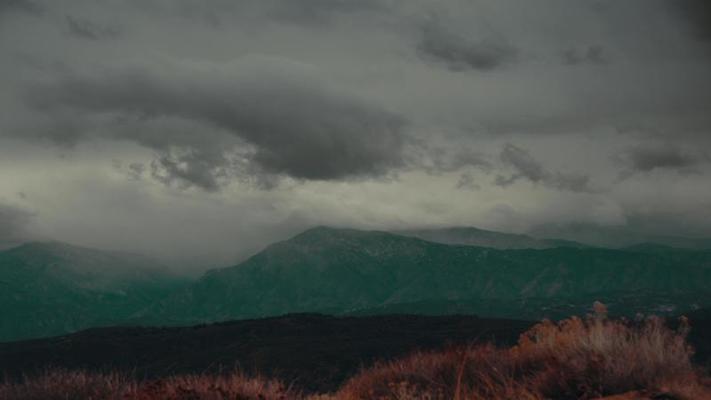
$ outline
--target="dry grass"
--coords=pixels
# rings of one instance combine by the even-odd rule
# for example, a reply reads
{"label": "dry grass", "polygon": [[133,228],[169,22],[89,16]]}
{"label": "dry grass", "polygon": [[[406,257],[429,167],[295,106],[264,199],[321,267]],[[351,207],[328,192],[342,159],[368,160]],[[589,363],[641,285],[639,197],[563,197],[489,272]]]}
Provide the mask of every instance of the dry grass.
{"label": "dry grass", "polygon": [[166,379],[146,382],[138,382],[125,375],[115,374],[102,374],[79,371],[51,370],[44,374],[15,384],[0,384],[0,400],[78,400],[82,399],[101,400],[225,400],[277,400],[298,399],[302,397],[299,393],[276,381],[259,378],[251,378],[238,373],[224,376],[196,375],[177,376]]}
{"label": "dry grass", "polygon": [[584,319],[572,318],[556,323],[545,321],[535,326],[521,336],[518,345],[508,349],[498,349],[488,345],[473,346],[465,349],[453,349],[443,352],[418,353],[404,359],[378,365],[362,372],[347,382],[334,398],[346,400],[365,399],[480,399],[492,400],[515,399],[592,399],[633,392],[639,393],[629,398],[649,398],[664,395],[669,399],[700,400],[711,399],[711,388],[690,361],[692,350],[684,341],[689,327],[684,320],[677,331],[671,330],[657,317],[638,322],[608,320],[603,305],[597,305],[597,313]]}
{"label": "dry grass", "polygon": [[[584,318],[572,318],[556,323],[546,321],[539,323],[521,336],[516,346],[505,350],[486,344],[435,352],[420,352],[399,360],[379,364],[354,376],[336,393],[311,396],[310,400],[396,400],[475,399],[490,400],[593,399],[606,397],[618,400],[652,399],[711,400],[711,379],[696,369],[690,361],[692,350],[686,343],[688,324],[683,319],[676,330],[669,329],[660,318],[651,318],[634,322],[607,319],[605,307],[597,303],[595,314]],[[42,375],[14,384],[0,384],[0,400],[127,400],[238,399],[242,400],[307,399],[298,392],[277,381],[248,377],[239,373],[223,376],[206,376],[200,375],[178,376],[156,381],[140,382],[123,375],[52,370]]]}

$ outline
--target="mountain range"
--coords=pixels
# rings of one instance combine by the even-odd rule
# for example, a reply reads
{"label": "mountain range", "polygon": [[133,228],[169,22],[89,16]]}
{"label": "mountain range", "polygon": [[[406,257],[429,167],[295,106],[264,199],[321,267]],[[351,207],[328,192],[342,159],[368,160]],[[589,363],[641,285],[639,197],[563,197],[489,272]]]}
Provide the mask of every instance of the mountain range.
{"label": "mountain range", "polygon": [[501,249],[545,249],[561,247],[566,247],[583,248],[591,246],[582,243],[560,239],[553,239],[537,238],[523,234],[519,234],[505,233],[481,229],[473,227],[447,227],[449,228],[406,230],[401,230],[391,232],[400,235],[414,237],[433,242],[447,244],[453,244],[468,245]]}
{"label": "mountain range", "polygon": [[95,250],[55,243],[31,243],[0,252],[0,341],[57,335],[91,327],[117,325],[183,325],[314,312],[337,315],[412,314],[475,314],[480,316],[528,320],[563,317],[587,312],[596,299],[607,303],[611,313],[632,316],[638,313],[676,314],[711,306],[711,251],[682,249],[656,244],[641,244],[620,249],[601,248],[570,242],[499,233],[471,228],[391,232],[315,227],[288,239],[271,245],[238,265],[211,270],[193,282],[171,274],[159,262],[136,255]]}
{"label": "mountain range", "polygon": [[304,232],[289,240],[274,244],[237,266],[211,271],[193,284],[154,305],[143,314],[150,322],[178,324],[269,316],[303,312],[317,312],[335,314],[367,314],[396,312],[441,314],[450,310],[487,316],[529,319],[563,316],[586,311],[596,299],[608,302],[613,312],[631,316],[639,312],[671,313],[711,305],[711,251],[670,250],[663,252],[566,247],[543,249],[502,250],[475,246],[442,244],[385,232],[319,227]]}
{"label": "mountain range", "polygon": [[156,261],[140,256],[115,252],[108,252],[68,245],[56,242],[42,243],[37,242],[26,244],[0,252],[0,341],[55,335],[96,326],[105,326],[119,324],[135,313],[186,284],[185,280],[174,275]]}

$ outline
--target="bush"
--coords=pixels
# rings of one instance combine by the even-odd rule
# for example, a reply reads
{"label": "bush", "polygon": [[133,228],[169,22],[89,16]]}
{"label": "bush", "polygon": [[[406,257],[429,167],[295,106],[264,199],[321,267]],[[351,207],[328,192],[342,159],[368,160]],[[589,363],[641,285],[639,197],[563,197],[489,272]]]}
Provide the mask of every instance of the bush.
{"label": "bush", "polygon": [[575,317],[555,323],[550,321],[541,322],[522,334],[517,345],[509,349],[497,349],[490,345],[481,345],[441,352],[418,353],[404,359],[378,365],[362,372],[348,381],[334,398],[346,400],[377,399],[591,399],[618,394],[630,393],[629,399],[650,398],[654,395],[665,394],[670,399],[711,399],[711,391],[691,362],[692,350],[686,343],[688,324],[684,319],[677,330],[669,329],[661,319],[654,317],[634,322],[607,319],[605,307],[596,303],[596,313],[584,319]]}

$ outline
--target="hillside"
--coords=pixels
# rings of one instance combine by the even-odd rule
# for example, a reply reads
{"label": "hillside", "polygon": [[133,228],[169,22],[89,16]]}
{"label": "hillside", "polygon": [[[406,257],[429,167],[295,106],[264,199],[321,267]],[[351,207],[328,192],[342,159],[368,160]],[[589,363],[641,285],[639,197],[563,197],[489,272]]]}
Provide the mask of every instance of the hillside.
{"label": "hillside", "polygon": [[[170,381],[197,374],[198,378],[187,378],[182,385],[187,388],[208,388],[219,382],[218,374],[239,382],[256,375],[285,382],[285,386],[308,393],[356,390],[369,399],[367,389],[384,390],[391,379],[407,381],[434,373],[438,365],[444,363],[437,379],[450,388],[466,351],[471,354],[472,368],[486,376],[497,372],[489,367],[511,359],[506,350],[493,350],[491,342],[503,349],[517,342],[534,323],[463,316],[432,317],[400,315],[369,317],[335,317],[312,314],[297,314],[275,318],[239,321],[180,328],[100,328],[54,338],[0,344],[0,394],[3,382],[16,382],[20,376],[40,376],[51,366],[57,377],[48,376],[53,388],[105,384],[116,389],[115,376],[127,376],[127,384],[171,385]],[[541,345],[563,343],[564,347],[574,345],[570,353],[557,344],[551,349],[564,356],[570,368],[580,368],[591,363],[593,368],[600,368],[580,345],[586,343],[602,344],[607,356],[617,357],[618,347],[611,351],[610,345],[623,343],[634,336],[620,335],[619,323],[613,323],[603,336],[611,341],[587,341],[581,325],[569,321],[558,324],[539,324],[539,330],[529,330],[528,338],[535,338],[534,333],[558,336],[569,334],[566,341],[542,341]],[[643,363],[641,357],[654,361],[664,374],[674,373],[678,366],[672,368],[668,363],[674,355],[657,347],[645,353],[635,346],[631,351],[641,353],[636,357],[623,358],[613,365],[623,364],[625,373],[648,377],[649,365]],[[688,343],[696,349],[695,365],[708,365],[711,322],[692,319]],[[532,372],[548,365],[556,381],[594,379],[597,375],[576,373],[544,357],[535,357]],[[263,398],[256,396],[161,397],[157,396],[148,398]],[[669,332],[652,324],[652,339]],[[640,340],[636,345],[666,346],[655,340]],[[488,355],[496,358],[480,364],[478,355]],[[231,375],[236,367],[248,377]],[[123,399],[128,397],[95,396],[91,398]],[[644,325],[631,324],[632,334]],[[66,396],[61,398],[88,398],[88,396]],[[105,379],[100,376],[92,378],[93,374],[108,374]],[[57,378],[68,383],[57,385]],[[545,353],[527,352],[529,356]],[[352,397],[336,396],[338,400]],[[630,378],[623,383],[630,386]]]}
{"label": "hillside", "polygon": [[135,255],[95,250],[55,242],[45,243],[30,243],[0,252],[0,341],[47,336],[71,332],[89,327],[118,324],[134,313],[185,284],[184,280],[176,277],[155,261]]}
{"label": "hillside", "polygon": [[444,312],[437,304],[457,305],[456,311],[486,316],[528,319],[585,312],[594,299],[608,301],[612,313],[632,316],[639,312],[674,313],[711,303],[711,252],[672,251],[663,253],[568,247],[538,250],[499,250],[472,246],[446,245],[388,233],[319,227],[304,232],[289,240],[274,244],[237,266],[209,272],[193,285],[156,304],[141,314],[143,323],[182,324],[279,315],[296,312],[347,313],[382,313],[376,310],[414,312],[423,307],[406,307],[410,304],[426,305],[427,313],[436,314]]}
{"label": "hillside", "polygon": [[680,249],[701,250],[711,250],[711,238],[701,237],[686,237],[671,235],[653,234],[636,231],[625,227],[610,227],[586,224],[577,224],[559,225],[549,224],[536,227],[530,231],[529,235],[538,238],[563,238],[593,246],[609,248],[621,248],[639,245],[648,246],[652,244]]}
{"label": "hillside", "polygon": [[48,366],[96,371],[124,371],[142,377],[154,378],[184,373],[212,373],[239,367],[250,373],[258,373],[292,382],[309,390],[326,391],[335,389],[349,376],[364,366],[372,365],[375,360],[385,360],[404,355],[416,350],[427,350],[476,341],[492,340],[501,345],[514,343],[520,333],[530,326],[529,322],[482,319],[471,316],[423,317],[405,315],[357,318],[340,318],[311,314],[301,314],[268,319],[239,321],[182,328],[111,328],[93,329],[70,335],[55,338],[0,344],[0,377],[7,376],[15,377],[42,371]]}

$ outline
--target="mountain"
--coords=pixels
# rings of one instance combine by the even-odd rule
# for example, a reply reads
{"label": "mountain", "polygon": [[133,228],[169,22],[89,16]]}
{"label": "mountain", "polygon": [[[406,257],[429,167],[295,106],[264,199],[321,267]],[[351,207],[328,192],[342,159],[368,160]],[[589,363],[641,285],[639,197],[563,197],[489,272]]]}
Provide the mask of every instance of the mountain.
{"label": "mountain", "polygon": [[48,367],[123,372],[140,377],[157,378],[183,373],[212,373],[228,371],[238,366],[248,373],[277,377],[306,390],[324,392],[336,389],[347,377],[378,360],[386,360],[405,355],[417,350],[435,349],[478,341],[492,341],[500,345],[510,345],[532,324],[527,322],[460,316],[429,317],[398,315],[354,318],[307,314],[301,314],[268,319],[236,321],[217,324],[178,328],[142,328],[132,327],[92,329],[61,337],[0,344],[0,383],[4,377],[17,377],[45,371]]}
{"label": "mountain", "polygon": [[556,237],[561,237],[592,246],[611,248],[621,248],[639,245],[644,245],[648,246],[652,244],[682,249],[701,250],[711,250],[711,238],[697,238],[683,237],[671,235],[651,234],[640,232],[624,227],[607,227],[588,224],[570,224],[568,225],[543,225],[535,228],[528,233],[532,236],[537,238]]}
{"label": "mountain", "polygon": [[103,251],[73,246],[57,242],[40,243],[36,242],[26,244],[0,252],[0,337],[0,341],[55,335],[75,331],[83,328],[121,323],[133,314],[185,284],[184,280],[170,274],[158,262],[136,255]]}
{"label": "mountain", "polygon": [[470,245],[500,249],[544,249],[560,247],[574,247],[578,248],[589,247],[580,243],[565,240],[553,239],[539,239],[526,235],[504,233],[480,229],[472,227],[449,227],[451,228],[410,230],[393,231],[393,233],[405,236],[414,237],[433,242],[447,244],[453,244]]}
{"label": "mountain", "polygon": [[525,319],[563,316],[587,311],[595,299],[608,302],[612,313],[631,315],[640,312],[671,313],[711,304],[711,252],[672,251],[656,253],[590,248],[561,247],[548,249],[502,250],[472,246],[442,244],[385,232],[319,227],[304,232],[288,240],[274,244],[237,266],[211,271],[189,287],[152,306],[141,314],[144,323],[185,324],[306,312],[345,314],[404,312],[444,313],[453,310],[481,315]]}

